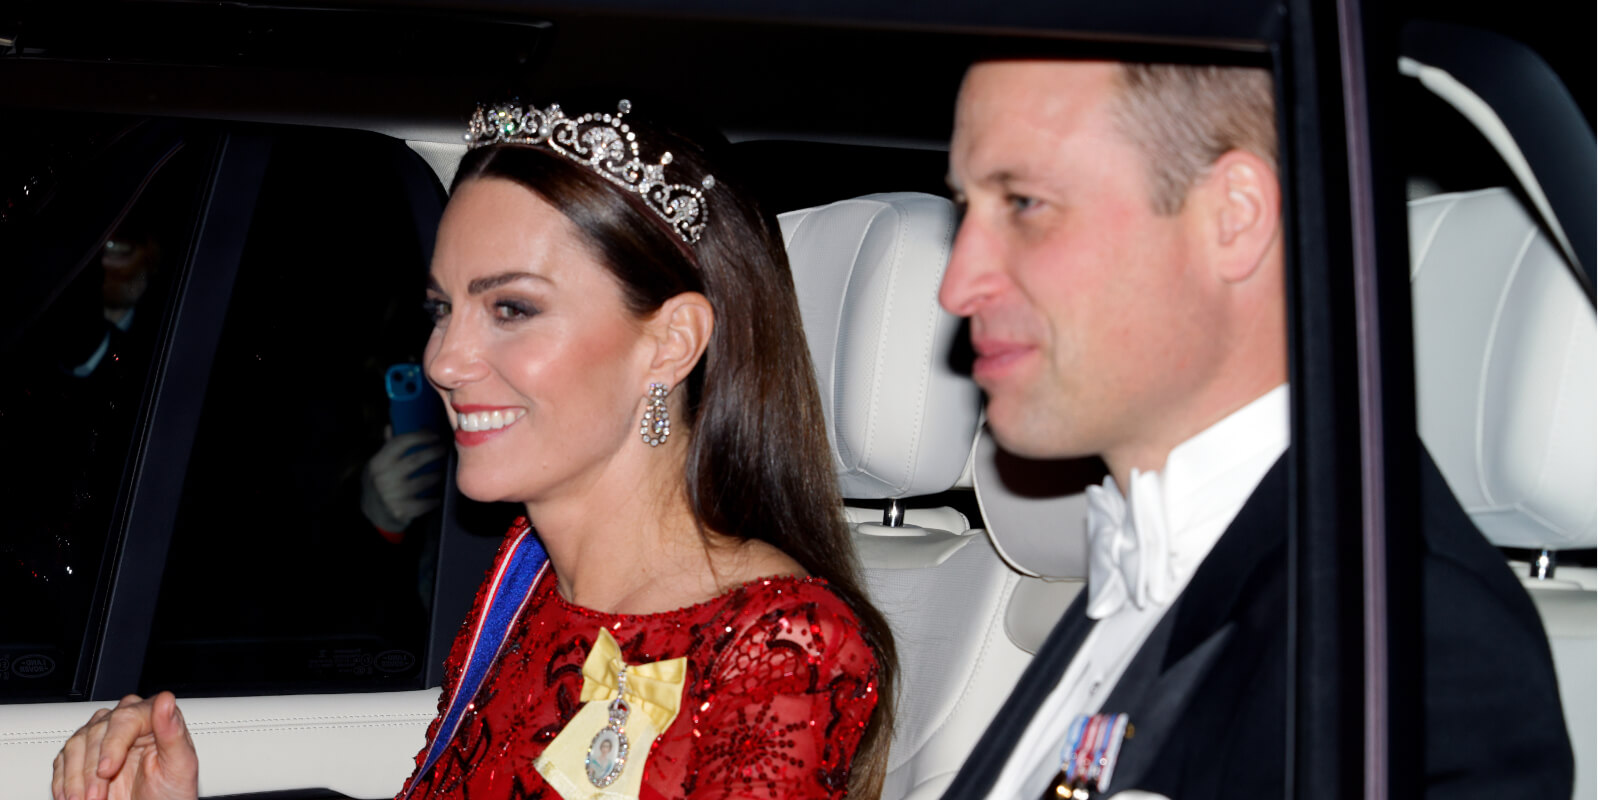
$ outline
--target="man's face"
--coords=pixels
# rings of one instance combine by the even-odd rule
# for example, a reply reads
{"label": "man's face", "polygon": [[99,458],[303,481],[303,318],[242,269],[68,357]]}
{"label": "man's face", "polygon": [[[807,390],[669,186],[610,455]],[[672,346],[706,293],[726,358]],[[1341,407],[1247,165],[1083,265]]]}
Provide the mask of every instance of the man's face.
{"label": "man's face", "polygon": [[1202,219],[1187,208],[1173,216],[1156,215],[1149,195],[1145,157],[1115,125],[1110,112],[1118,90],[1115,64],[1069,62],[995,62],[973,66],[962,87],[951,149],[950,180],[966,208],[941,292],[941,303],[952,312],[969,318],[977,357],[973,377],[989,393],[988,420],[999,441],[1015,453],[1039,457],[1107,455],[1142,447],[1169,409],[1206,376],[1215,355],[1204,334],[1211,322],[1203,296],[1212,291],[1196,261]]}

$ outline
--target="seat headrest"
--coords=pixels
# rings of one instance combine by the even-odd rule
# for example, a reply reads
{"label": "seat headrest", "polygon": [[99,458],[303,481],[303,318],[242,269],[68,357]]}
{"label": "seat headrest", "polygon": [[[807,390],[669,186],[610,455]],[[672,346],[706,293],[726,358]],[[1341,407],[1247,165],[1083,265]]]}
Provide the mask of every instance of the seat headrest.
{"label": "seat headrest", "polygon": [[1086,518],[1087,509],[1086,486],[1099,483],[1106,472],[1098,459],[1089,458],[1054,460],[1027,459],[1002,450],[986,426],[980,431],[972,456],[972,481],[986,530],[1002,559],[1023,574],[1048,580],[1086,578],[1088,557]]}
{"label": "seat headrest", "polygon": [[1503,188],[1426,197],[1409,204],[1419,434],[1459,501],[1486,536],[1498,546],[1561,549],[1596,546],[1596,323],[1594,307],[1560,255],[1514,195]]}
{"label": "seat headrest", "polygon": [[779,218],[824,407],[841,493],[849,498],[880,499],[934,494],[950,489],[962,474],[979,416],[979,394],[976,384],[950,367],[950,352],[961,321],[938,307],[937,294],[957,226],[956,212],[949,200],[925,194],[901,193],[873,195],[783,214]]}

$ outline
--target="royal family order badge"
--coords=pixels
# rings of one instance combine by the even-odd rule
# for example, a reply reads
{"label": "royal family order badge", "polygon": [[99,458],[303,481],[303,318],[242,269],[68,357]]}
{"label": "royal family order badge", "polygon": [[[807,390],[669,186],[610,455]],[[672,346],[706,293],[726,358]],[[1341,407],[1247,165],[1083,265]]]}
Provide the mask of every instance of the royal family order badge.
{"label": "royal family order badge", "polygon": [[643,766],[657,737],[671,725],[680,707],[688,660],[680,658],[635,665],[623,661],[617,641],[602,627],[583,666],[582,707],[533,763],[548,785],[566,800],[619,800],[639,798]]}
{"label": "royal family order badge", "polygon": [[620,671],[618,677],[619,695],[610,702],[608,724],[592,738],[585,760],[585,775],[595,787],[607,787],[616,781],[626,767],[629,745],[625,729],[629,714],[629,710],[624,698],[626,694],[626,672]]}

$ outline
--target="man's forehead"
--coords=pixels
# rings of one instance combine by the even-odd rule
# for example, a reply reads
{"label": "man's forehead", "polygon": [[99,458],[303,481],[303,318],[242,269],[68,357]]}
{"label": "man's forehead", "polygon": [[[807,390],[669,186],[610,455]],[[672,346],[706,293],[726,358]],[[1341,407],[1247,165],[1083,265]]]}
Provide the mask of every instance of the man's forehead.
{"label": "man's forehead", "polygon": [[951,181],[1023,180],[1045,150],[1056,149],[1069,140],[1083,136],[1100,137],[1110,129],[1104,107],[1116,90],[1117,64],[1108,62],[1060,61],[981,62],[970,69],[962,85],[951,152]]}

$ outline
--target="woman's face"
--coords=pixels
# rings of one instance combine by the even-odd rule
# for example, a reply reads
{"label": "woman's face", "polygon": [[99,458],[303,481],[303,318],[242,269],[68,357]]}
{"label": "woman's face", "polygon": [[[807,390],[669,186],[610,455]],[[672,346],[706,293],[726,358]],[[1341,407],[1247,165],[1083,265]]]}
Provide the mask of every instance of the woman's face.
{"label": "woman's face", "polygon": [[443,214],[433,259],[428,299],[436,323],[425,352],[426,373],[447,404],[459,455],[457,482],[464,495],[482,501],[539,501],[600,486],[606,474],[639,448],[637,412],[642,409],[651,349],[644,327],[624,306],[616,279],[590,254],[573,225],[555,208],[524,187],[504,179],[482,177],[459,185]]}

